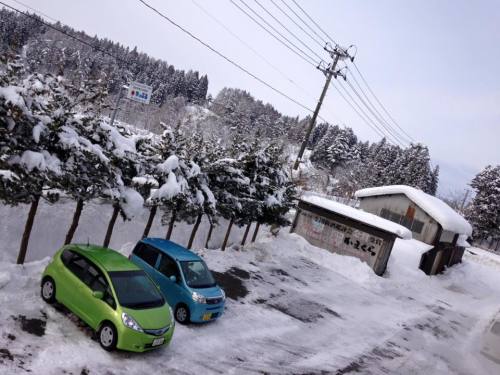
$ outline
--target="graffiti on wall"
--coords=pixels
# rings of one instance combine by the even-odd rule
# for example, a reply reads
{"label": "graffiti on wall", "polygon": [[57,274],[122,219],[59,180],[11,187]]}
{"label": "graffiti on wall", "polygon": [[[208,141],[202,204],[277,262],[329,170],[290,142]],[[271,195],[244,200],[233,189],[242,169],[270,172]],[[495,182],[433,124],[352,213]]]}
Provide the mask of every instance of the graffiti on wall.
{"label": "graffiti on wall", "polygon": [[373,235],[346,225],[315,215],[305,211],[301,211],[299,219],[296,229],[296,233],[303,234],[308,239],[314,241],[317,246],[342,254],[355,256],[373,266],[383,244],[383,239]]}

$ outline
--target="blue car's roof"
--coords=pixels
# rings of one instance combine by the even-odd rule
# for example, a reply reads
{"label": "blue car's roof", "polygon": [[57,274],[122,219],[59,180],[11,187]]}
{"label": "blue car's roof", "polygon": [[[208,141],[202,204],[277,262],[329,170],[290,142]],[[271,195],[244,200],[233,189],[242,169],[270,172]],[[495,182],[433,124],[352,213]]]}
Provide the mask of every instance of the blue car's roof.
{"label": "blue car's roof", "polygon": [[176,259],[180,261],[193,261],[202,260],[200,257],[186,248],[169,240],[164,239],[160,238],[145,238],[140,241],[142,242],[151,245],[163,252]]}

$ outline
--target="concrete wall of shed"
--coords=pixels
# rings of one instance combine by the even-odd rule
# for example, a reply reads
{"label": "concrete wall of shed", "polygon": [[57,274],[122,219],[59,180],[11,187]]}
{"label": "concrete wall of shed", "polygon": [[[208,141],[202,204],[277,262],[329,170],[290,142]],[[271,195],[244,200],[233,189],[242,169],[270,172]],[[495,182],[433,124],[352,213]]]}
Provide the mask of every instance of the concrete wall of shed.
{"label": "concrete wall of shed", "polygon": [[360,208],[365,211],[376,215],[381,216],[381,212],[383,208],[404,216],[410,206],[415,208],[415,214],[414,219],[418,220],[424,223],[424,225],[421,233],[413,233],[413,238],[433,246],[439,226],[437,222],[412,201],[403,194],[397,194],[395,195],[390,195],[366,197],[360,198]]}

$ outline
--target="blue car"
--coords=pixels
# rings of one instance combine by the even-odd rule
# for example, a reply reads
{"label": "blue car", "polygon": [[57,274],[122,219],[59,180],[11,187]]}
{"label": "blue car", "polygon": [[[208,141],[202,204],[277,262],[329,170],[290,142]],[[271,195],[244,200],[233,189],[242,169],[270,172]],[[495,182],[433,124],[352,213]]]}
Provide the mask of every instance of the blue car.
{"label": "blue car", "polygon": [[158,238],[145,238],[138,242],[130,256],[130,260],[143,269],[156,281],[167,300],[168,304],[174,309],[174,316],[179,323],[184,324],[191,322],[208,322],[218,318],[224,313],[225,293],[216,283],[210,271],[202,258],[185,248],[171,241]]}

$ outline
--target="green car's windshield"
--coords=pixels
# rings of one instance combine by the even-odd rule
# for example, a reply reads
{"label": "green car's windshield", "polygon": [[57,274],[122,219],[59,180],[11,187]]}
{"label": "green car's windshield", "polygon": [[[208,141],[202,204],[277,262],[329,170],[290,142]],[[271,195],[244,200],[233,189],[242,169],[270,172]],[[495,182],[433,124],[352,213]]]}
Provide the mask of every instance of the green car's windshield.
{"label": "green car's windshield", "polygon": [[215,281],[211,273],[206,265],[203,261],[181,261],[180,263],[185,280],[188,286],[194,288],[205,288],[212,287],[216,285]]}
{"label": "green car's windshield", "polygon": [[114,271],[109,273],[114,289],[120,304],[124,307],[135,309],[144,309],[162,306],[165,304],[164,299],[158,290],[142,269],[133,271]]}

